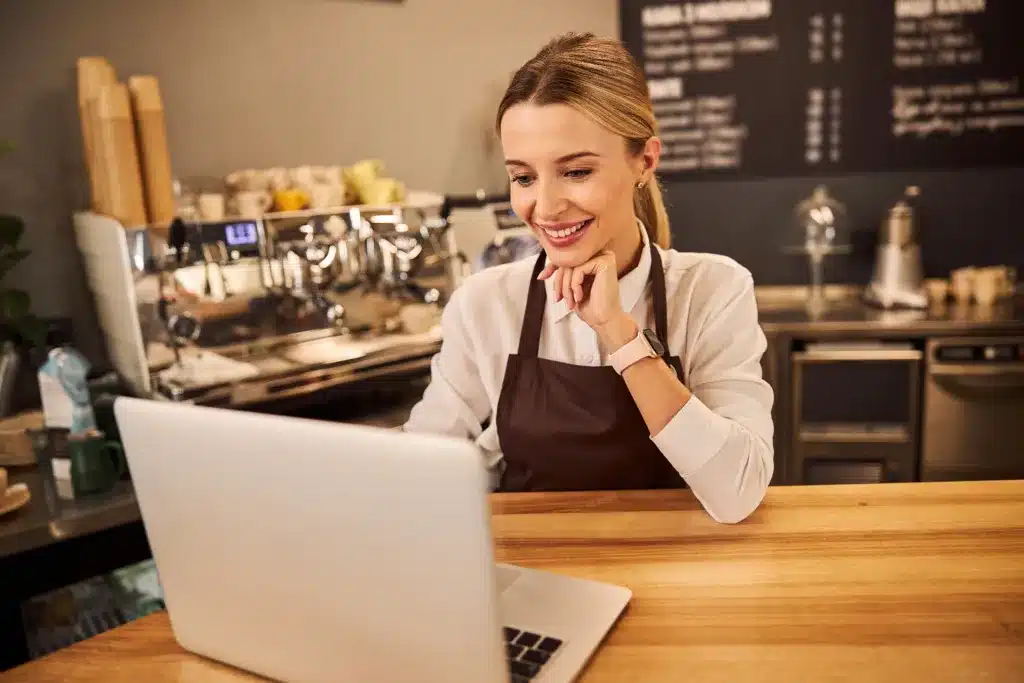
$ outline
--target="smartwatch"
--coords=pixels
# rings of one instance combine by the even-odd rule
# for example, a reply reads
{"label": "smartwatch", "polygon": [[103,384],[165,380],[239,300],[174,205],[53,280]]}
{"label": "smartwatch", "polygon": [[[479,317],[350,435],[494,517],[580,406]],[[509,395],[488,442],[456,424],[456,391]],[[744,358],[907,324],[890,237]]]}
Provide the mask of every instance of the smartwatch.
{"label": "smartwatch", "polygon": [[665,348],[653,330],[645,328],[640,330],[635,338],[618,349],[609,356],[609,363],[620,376],[628,367],[645,358],[655,358],[662,357],[665,352]]}

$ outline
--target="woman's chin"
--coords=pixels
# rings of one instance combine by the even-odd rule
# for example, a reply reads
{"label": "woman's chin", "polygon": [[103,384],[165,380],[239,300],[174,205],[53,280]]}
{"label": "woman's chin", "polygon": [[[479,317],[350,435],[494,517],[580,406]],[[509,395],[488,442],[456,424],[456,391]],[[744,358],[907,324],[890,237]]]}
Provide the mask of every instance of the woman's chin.
{"label": "woman's chin", "polygon": [[541,238],[543,248],[546,253],[548,262],[560,268],[572,268],[582,265],[595,256],[600,250],[594,243],[592,236],[589,235],[569,246],[558,246],[553,244],[548,240]]}
{"label": "woman's chin", "polygon": [[563,248],[556,248],[549,245],[543,246],[547,256],[547,261],[553,265],[560,268],[575,268],[585,263],[593,257],[596,252],[589,250],[585,250],[578,245],[572,247],[567,249]]}

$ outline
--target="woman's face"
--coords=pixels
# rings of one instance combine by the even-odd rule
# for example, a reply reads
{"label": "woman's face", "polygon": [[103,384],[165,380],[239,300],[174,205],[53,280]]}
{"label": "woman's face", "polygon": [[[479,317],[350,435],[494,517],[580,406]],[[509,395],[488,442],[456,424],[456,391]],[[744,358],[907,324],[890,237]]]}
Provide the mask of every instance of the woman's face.
{"label": "woman's face", "polygon": [[638,238],[633,208],[633,197],[638,181],[647,179],[656,162],[660,143],[653,137],[642,155],[630,155],[624,139],[570,106],[560,104],[544,105],[521,103],[508,109],[501,122],[500,135],[511,184],[511,204],[517,215],[529,225],[540,241],[551,263],[562,268],[578,266],[604,250],[613,250],[621,266],[633,258]]}

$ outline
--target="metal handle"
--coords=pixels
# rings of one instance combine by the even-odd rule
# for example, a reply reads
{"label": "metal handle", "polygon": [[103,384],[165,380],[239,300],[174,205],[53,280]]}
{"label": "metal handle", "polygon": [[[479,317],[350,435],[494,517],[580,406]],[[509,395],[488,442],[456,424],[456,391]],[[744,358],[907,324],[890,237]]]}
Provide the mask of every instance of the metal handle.
{"label": "metal handle", "polygon": [[1013,374],[969,375],[933,375],[931,379],[934,386],[938,387],[948,393],[965,401],[979,401],[984,402],[1005,401],[1020,402],[1024,401],[1024,374],[1020,373]]}
{"label": "metal handle", "polygon": [[847,349],[835,348],[833,349],[816,349],[793,353],[792,357],[795,362],[849,361],[921,361],[923,352],[915,349],[895,348],[851,348]]}
{"label": "metal handle", "polygon": [[997,364],[972,365],[968,364],[934,364],[929,367],[929,374],[938,377],[1005,377],[1024,382],[1024,363],[1003,363]]}

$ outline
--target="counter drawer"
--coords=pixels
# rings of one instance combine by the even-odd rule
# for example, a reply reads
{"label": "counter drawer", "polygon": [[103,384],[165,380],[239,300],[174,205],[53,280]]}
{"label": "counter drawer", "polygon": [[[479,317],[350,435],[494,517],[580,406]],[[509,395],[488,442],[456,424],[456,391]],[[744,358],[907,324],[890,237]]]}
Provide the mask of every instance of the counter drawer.
{"label": "counter drawer", "polygon": [[915,481],[917,477],[917,466],[916,449],[909,444],[887,443],[803,443],[796,448],[789,469],[790,483],[800,485],[903,482]]}
{"label": "counter drawer", "polygon": [[921,351],[906,343],[860,343],[807,344],[805,348],[792,355],[793,435],[799,441],[820,441],[909,442],[915,438],[918,420],[918,398],[922,356]]}

